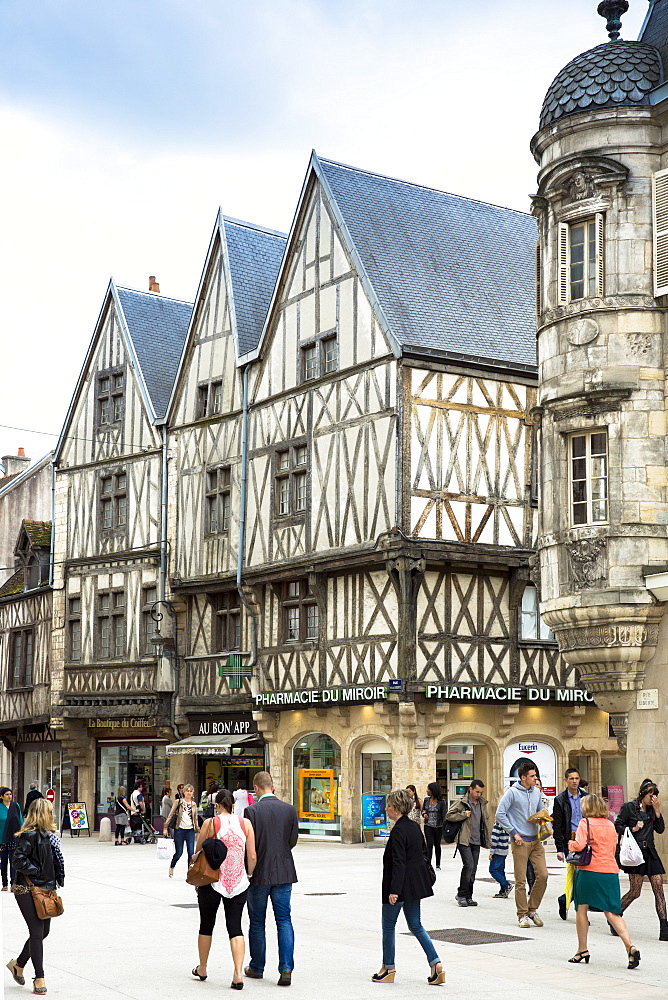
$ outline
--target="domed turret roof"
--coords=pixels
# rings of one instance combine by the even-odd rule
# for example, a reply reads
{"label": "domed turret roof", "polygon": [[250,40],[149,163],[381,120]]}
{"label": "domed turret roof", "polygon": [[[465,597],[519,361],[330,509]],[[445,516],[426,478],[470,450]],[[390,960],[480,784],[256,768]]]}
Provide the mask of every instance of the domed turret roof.
{"label": "domed turret roof", "polygon": [[662,67],[660,55],[655,47],[644,42],[619,40],[604,43],[577,56],[558,73],[547,92],[540,115],[540,128],[577,112],[599,108],[649,104],[648,93],[662,81]]}

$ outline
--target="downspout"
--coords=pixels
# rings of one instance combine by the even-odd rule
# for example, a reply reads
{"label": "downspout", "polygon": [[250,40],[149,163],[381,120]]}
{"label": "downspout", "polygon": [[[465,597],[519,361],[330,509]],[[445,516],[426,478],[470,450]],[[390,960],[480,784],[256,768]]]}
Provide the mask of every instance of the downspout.
{"label": "downspout", "polygon": [[177,645],[177,618],[170,602],[166,601],[167,547],[167,510],[168,488],[168,434],[166,420],[162,425],[161,458],[162,462],[161,487],[161,520],[160,543],[160,562],[158,596],[160,601],[169,611],[172,621],[174,644],[173,659],[174,685],[170,701],[170,724],[175,732],[175,722],[176,704],[179,692],[180,682],[180,675]]}
{"label": "downspout", "polygon": [[244,666],[253,667],[257,664],[258,641],[257,636],[257,618],[243,589],[242,582],[245,542],[247,494],[248,462],[248,374],[250,365],[246,365],[243,370],[242,377],[243,386],[242,409],[240,511],[239,520],[239,535],[236,582],[239,597],[249,617],[251,636],[251,660]]}
{"label": "downspout", "polygon": [[49,567],[49,587],[52,588],[54,581],[54,563],[55,541],[55,454],[51,461],[51,533],[50,544]]}

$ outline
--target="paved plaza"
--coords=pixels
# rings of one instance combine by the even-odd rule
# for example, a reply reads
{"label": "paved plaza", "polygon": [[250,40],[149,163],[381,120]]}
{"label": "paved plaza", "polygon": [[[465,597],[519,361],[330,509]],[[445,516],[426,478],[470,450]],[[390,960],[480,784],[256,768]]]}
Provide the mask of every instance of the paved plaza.
{"label": "paved plaza", "polygon": [[[232,967],[222,914],[215,933],[207,982],[195,981],[189,972],[197,962],[198,913],[193,889],[185,883],[185,863],[182,859],[172,880],[167,878],[167,863],[157,861],[155,845],[116,848],[93,839],[71,839],[66,833],[63,842],[67,871],[64,915],[54,921],[45,948],[46,979],[50,997],[151,1000],[177,996],[181,999],[214,997],[230,987]],[[633,940],[643,954],[640,969],[628,972],[622,944],[608,934],[603,915],[593,914],[589,945],[592,956],[590,966],[572,966],[565,961],[577,950],[573,915],[566,924],[556,916],[556,899],[563,886],[562,870],[553,853],[549,858],[552,876],[541,912],[546,926],[523,931],[517,926],[513,900],[491,899],[497,887],[487,880],[486,865],[476,885],[477,908],[459,908],[454,901],[458,869],[450,848],[444,851],[443,870],[438,875],[435,897],[423,904],[423,922],[428,931],[484,930],[521,939],[481,945],[437,943],[448,977],[440,994],[460,1000],[514,998],[537,1000],[579,1000],[583,997],[646,1000],[668,998],[668,943],[658,942],[658,926],[648,885],[628,913]],[[301,841],[295,851],[299,882],[294,889],[293,906],[296,935],[296,966],[290,995],[296,998],[328,997],[344,1000],[388,994],[398,1000],[428,992],[426,962],[416,941],[403,933],[406,929],[401,916],[398,926],[396,983],[374,986],[369,978],[381,965],[380,900],[382,848]],[[3,925],[3,963],[18,954],[25,937],[25,926],[11,894],[1,894]],[[268,967],[263,981],[246,982],[244,995],[261,998],[276,995],[277,970],[275,933],[271,916],[268,921]],[[30,985],[18,987],[3,969],[5,996],[9,1000],[30,994]]]}

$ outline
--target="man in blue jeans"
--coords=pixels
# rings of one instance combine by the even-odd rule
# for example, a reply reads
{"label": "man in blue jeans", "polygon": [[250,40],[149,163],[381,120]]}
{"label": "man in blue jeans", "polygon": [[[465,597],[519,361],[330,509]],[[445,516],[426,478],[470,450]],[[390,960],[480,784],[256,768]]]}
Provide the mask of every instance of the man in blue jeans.
{"label": "man in blue jeans", "polygon": [[245,968],[245,975],[252,979],[262,979],[266,960],[266,932],[265,928],[267,901],[271,900],[277,927],[279,958],[279,986],[289,986],[294,965],[294,932],[291,919],[291,889],[297,878],[292,852],[298,840],[298,822],[295,807],[276,798],[271,776],[263,771],[255,775],[253,783],[257,801],[246,808],[244,815],[251,823],[254,829],[257,860],[248,891],[249,933],[250,964]]}

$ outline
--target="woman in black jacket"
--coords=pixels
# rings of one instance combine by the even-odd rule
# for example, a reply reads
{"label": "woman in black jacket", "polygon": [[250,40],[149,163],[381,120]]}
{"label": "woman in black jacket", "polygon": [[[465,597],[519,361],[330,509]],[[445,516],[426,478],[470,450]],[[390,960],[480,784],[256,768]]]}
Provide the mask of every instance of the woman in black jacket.
{"label": "woman in black jacket", "polygon": [[64,863],[56,830],[51,803],[43,798],[32,802],[23,826],[17,836],[17,844],[14,854],[14,863],[16,878],[12,890],[29,930],[29,936],[18,958],[7,963],[7,967],[18,984],[25,985],[23,972],[28,960],[32,960],[35,977],[33,981],[33,993],[40,995],[46,994],[47,990],[44,979],[43,958],[43,940],[49,935],[50,919],[43,920],[38,917],[29,884],[51,890],[64,885]]}
{"label": "woman in black jacket", "polygon": [[428,796],[424,800],[422,806],[422,814],[425,821],[424,828],[424,834],[427,846],[427,856],[431,864],[432,848],[435,853],[435,868],[440,871],[441,853],[441,842],[447,807],[446,803],[443,798],[440,786],[436,781],[428,785]]}
{"label": "woman in black jacket", "polygon": [[658,786],[650,779],[645,779],[641,784],[637,798],[624,803],[615,821],[616,829],[620,837],[628,827],[640,847],[644,859],[643,864],[636,866],[620,866],[629,876],[629,889],[622,899],[622,914],[631,903],[640,896],[644,877],[648,877],[654,894],[656,911],[659,918],[660,926],[659,940],[668,941],[668,925],[666,904],[662,877],[665,871],[654,843],[654,833],[664,833],[665,822],[661,812]]}
{"label": "woman in black jacket", "polygon": [[430,966],[429,985],[439,985],[445,982],[445,974],[432,941],[420,921],[420,900],[433,895],[432,883],[426,858],[424,839],[418,825],[407,817],[413,805],[413,798],[407,790],[401,789],[390,792],[387,801],[387,815],[394,823],[383,857],[382,904],[383,963],[381,970],[372,977],[373,982],[393,982],[395,977],[395,928],[399,913],[403,909],[409,930],[417,938],[425,953]]}

